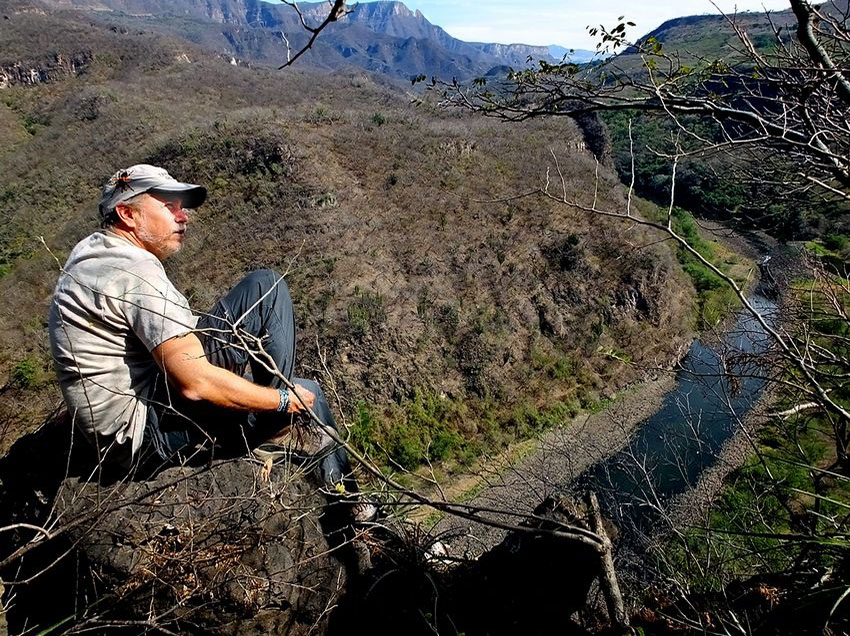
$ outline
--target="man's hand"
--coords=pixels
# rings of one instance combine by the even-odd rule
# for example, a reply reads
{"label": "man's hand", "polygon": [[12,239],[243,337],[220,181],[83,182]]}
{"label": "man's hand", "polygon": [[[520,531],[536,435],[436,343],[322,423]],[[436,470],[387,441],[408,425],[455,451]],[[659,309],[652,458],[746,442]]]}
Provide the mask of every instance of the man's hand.
{"label": "man's hand", "polygon": [[287,413],[293,414],[302,413],[306,413],[308,409],[312,409],[315,402],[315,394],[306,388],[299,384],[295,384],[293,389],[289,391],[290,397],[289,404],[287,408]]}

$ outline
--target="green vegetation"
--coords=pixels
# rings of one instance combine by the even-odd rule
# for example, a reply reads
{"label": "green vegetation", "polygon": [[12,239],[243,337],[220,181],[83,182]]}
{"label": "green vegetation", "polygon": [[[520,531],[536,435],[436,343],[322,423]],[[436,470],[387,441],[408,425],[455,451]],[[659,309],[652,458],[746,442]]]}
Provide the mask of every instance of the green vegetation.
{"label": "green vegetation", "polygon": [[555,380],[568,380],[574,376],[579,366],[576,362],[572,354],[568,353],[558,354],[554,355],[545,353],[539,349],[533,348],[531,354],[531,361],[532,369],[538,373]]}
{"label": "green vegetation", "polygon": [[417,391],[411,399],[405,401],[387,418],[362,402],[357,405],[355,417],[351,429],[352,441],[358,449],[389,464],[395,464],[407,470],[414,469],[425,461],[440,461],[452,459],[468,462],[473,458],[475,442],[464,438],[460,431],[467,414],[463,404],[435,394]]}
{"label": "green vegetation", "polygon": [[341,116],[325,105],[317,105],[314,110],[307,115],[305,119],[306,122],[316,125],[325,125],[337,123],[341,120]]}
{"label": "green vegetation", "polygon": [[[762,229],[777,238],[794,240],[821,233],[824,225],[830,226],[829,219],[839,219],[848,211],[845,203],[833,200],[824,200],[805,192],[782,192],[777,184],[741,177],[739,167],[723,155],[710,158],[689,158],[682,161],[678,168],[675,188],[677,205],[703,216],[713,217],[742,227]],[[626,183],[631,182],[633,165],[636,192],[660,205],[669,203],[672,176],[670,160],[658,153],[673,152],[672,139],[676,138],[677,124],[664,116],[634,111],[612,111],[600,115],[608,128],[614,162],[621,179]],[[720,131],[713,122],[690,116],[680,116],[679,121],[701,139],[721,141]],[[679,140],[683,150],[695,150],[701,141],[687,135]],[[778,172],[793,170],[793,166],[783,166]],[[631,121],[631,141],[628,133]],[[782,158],[770,157],[776,162]]]}
{"label": "green vegetation", "polygon": [[[740,302],[733,290],[715,273],[691,253],[678,244],[675,248],[676,256],[684,271],[690,278],[697,292],[697,308],[698,328],[715,325],[732,311],[740,306]],[[700,232],[699,227],[691,214],[682,208],[675,207],[673,211],[673,228],[676,233],[688,242],[690,246],[704,258],[725,273],[735,275],[731,270],[732,259],[726,258],[728,250],[724,250],[715,242],[704,239]],[[657,209],[656,220],[666,219],[666,210]],[[741,285],[744,280],[736,280]]]}
{"label": "green vegetation", "polygon": [[[724,489],[714,505],[707,529],[690,531],[668,553],[672,567],[687,572],[695,592],[712,592],[722,590],[730,581],[767,571],[779,572],[787,570],[804,552],[811,566],[830,566],[839,552],[850,547],[845,539],[826,539],[835,530],[834,521],[847,515],[850,498],[850,479],[834,472],[816,472],[828,469],[835,457],[831,449],[829,425],[822,419],[816,417],[792,423],[777,421],[761,431],[759,457],[752,457],[726,480]],[[824,538],[815,540],[815,544],[793,540],[794,536],[803,534]],[[721,567],[696,570],[692,564],[717,562]]]}
{"label": "green vegetation", "polygon": [[40,366],[34,357],[26,357],[15,364],[12,368],[10,376],[10,383],[18,388],[25,389],[33,387],[39,383],[42,376]]}
{"label": "green vegetation", "polygon": [[[692,254],[680,246],[677,249],[677,256],[685,272],[691,279],[697,291],[700,321],[708,326],[715,325],[733,309],[739,306],[740,302],[732,289],[718,276]],[[674,230],[687,241],[692,248],[708,261],[723,270],[729,269],[717,256],[714,245],[701,237],[692,215],[678,207],[674,212]]]}
{"label": "green vegetation", "polygon": [[526,398],[513,406],[490,399],[473,399],[462,400],[426,391],[415,391],[413,396],[383,410],[362,401],[357,404],[349,429],[350,439],[355,447],[388,469],[414,470],[427,463],[442,462],[465,469],[471,468],[483,456],[502,452],[509,444],[529,439],[568,422],[582,412],[597,413],[610,406],[612,399],[600,399],[586,387],[578,386],[572,393],[575,397],[537,405]]}
{"label": "green vegetation", "polygon": [[355,287],[354,294],[354,300],[348,305],[347,310],[348,323],[353,335],[359,339],[385,322],[386,318],[386,310],[383,298],[379,293],[375,293]]}
{"label": "green vegetation", "polygon": [[828,232],[818,239],[805,242],[806,249],[819,258],[830,267],[839,271],[843,271],[850,262],[850,239],[847,235],[835,232]]}

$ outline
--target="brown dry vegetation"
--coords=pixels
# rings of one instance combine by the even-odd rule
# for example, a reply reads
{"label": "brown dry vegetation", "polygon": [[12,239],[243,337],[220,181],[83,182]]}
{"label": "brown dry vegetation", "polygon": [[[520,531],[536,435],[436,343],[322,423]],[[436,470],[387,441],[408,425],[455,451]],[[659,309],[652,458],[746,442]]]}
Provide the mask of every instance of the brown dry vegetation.
{"label": "brown dry vegetation", "polygon": [[[75,242],[97,227],[96,203],[99,186],[116,168],[138,162],[160,163],[178,177],[209,186],[209,202],[194,214],[185,249],[166,267],[199,311],[247,271],[260,266],[288,269],[300,327],[299,358],[305,374],[320,368],[315,344],[318,336],[346,413],[362,400],[392,419],[393,405],[404,404],[416,394],[445,396],[454,405],[455,432],[472,439],[480,432],[475,420],[491,404],[543,406],[558,401],[589,405],[639,376],[640,371],[605,354],[612,352],[641,364],[669,364],[689,338],[693,291],[668,247],[646,232],[532,199],[492,202],[540,184],[553,149],[566,169],[567,189],[593,195],[595,161],[579,147],[580,132],[568,121],[509,126],[411,103],[401,88],[391,92],[363,74],[325,76],[234,67],[215,57],[149,34],[117,33],[48,16],[13,14],[0,28],[20,40],[40,44],[27,60],[51,60],[58,53],[90,52],[93,61],[77,75],[35,86],[16,86],[0,91],[0,265],[5,275],[0,278],[0,378],[9,378],[0,401],[0,453],[21,433],[36,426],[59,400],[50,371],[44,322],[58,266],[37,239],[40,235],[61,262]],[[613,173],[601,171],[600,204],[613,208],[626,194]],[[50,31],[49,41],[33,35]]]}

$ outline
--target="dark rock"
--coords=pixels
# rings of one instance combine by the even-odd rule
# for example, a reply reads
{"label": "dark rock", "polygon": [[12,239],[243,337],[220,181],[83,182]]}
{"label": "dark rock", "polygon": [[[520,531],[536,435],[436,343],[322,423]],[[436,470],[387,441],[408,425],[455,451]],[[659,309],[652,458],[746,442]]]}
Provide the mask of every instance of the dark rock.
{"label": "dark rock", "polygon": [[[12,634],[37,625],[46,626],[66,618],[106,631],[119,622],[136,621],[140,625],[161,626],[173,632],[215,634],[324,634],[328,611],[346,585],[346,569],[326,539],[327,525],[322,517],[327,502],[313,483],[283,467],[275,467],[266,480],[258,463],[245,458],[215,460],[202,467],[172,467],[146,479],[130,477],[109,484],[105,476],[98,482],[81,469],[62,481],[54,499],[45,485],[39,486],[40,497],[31,487],[29,505],[9,480],[23,446],[11,451],[0,466],[5,504],[17,504],[20,513],[12,520],[45,526],[55,535],[0,572],[15,600],[8,614]],[[3,546],[0,560],[35,536],[31,533]],[[68,434],[56,425],[53,440],[67,440]],[[46,473],[57,464],[40,464]]]}
{"label": "dark rock", "polygon": [[597,551],[579,542],[556,537],[547,532],[567,524],[589,529],[584,509],[566,498],[545,500],[535,511],[535,517],[522,524],[528,531],[512,531],[503,542],[476,560],[440,559],[436,539],[417,527],[397,528],[394,534],[375,538],[381,545],[380,551],[373,559],[374,567],[369,580],[362,581],[343,602],[331,621],[330,633],[344,635],[353,633],[418,635],[452,633],[499,635],[580,634],[584,632],[571,616],[585,606],[591,585],[600,572],[601,562]]}
{"label": "dark rock", "polygon": [[330,555],[318,516],[325,504],[323,497],[302,478],[283,479],[275,473],[267,484],[260,476],[258,464],[242,459],[217,461],[206,469],[176,468],[166,470],[150,481],[122,483],[106,490],[95,484],[69,479],[60,491],[57,514],[71,518],[86,517],[106,506],[109,511],[92,524],[85,523],[70,533],[85,558],[93,577],[117,592],[117,601],[131,613],[141,610],[140,620],[148,613],[147,603],[139,607],[139,599],[152,600],[163,610],[174,608],[170,621],[203,625],[205,633],[305,633],[321,622],[324,609],[330,605],[346,580],[340,562]]}

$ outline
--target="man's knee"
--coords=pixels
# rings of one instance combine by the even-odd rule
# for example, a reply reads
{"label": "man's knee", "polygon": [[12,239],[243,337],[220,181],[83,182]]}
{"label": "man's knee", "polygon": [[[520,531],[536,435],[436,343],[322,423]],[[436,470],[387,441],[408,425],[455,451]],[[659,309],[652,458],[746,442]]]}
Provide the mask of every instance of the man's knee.
{"label": "man's knee", "polygon": [[285,293],[288,297],[289,293],[288,286],[284,278],[272,269],[259,269],[251,272],[242,279],[239,284],[257,286],[263,295],[274,287],[280,293]]}
{"label": "man's knee", "polygon": [[312,380],[300,378],[292,378],[293,383],[298,384],[314,394],[316,397],[316,401],[322,400],[326,399],[321,388],[318,383]]}

